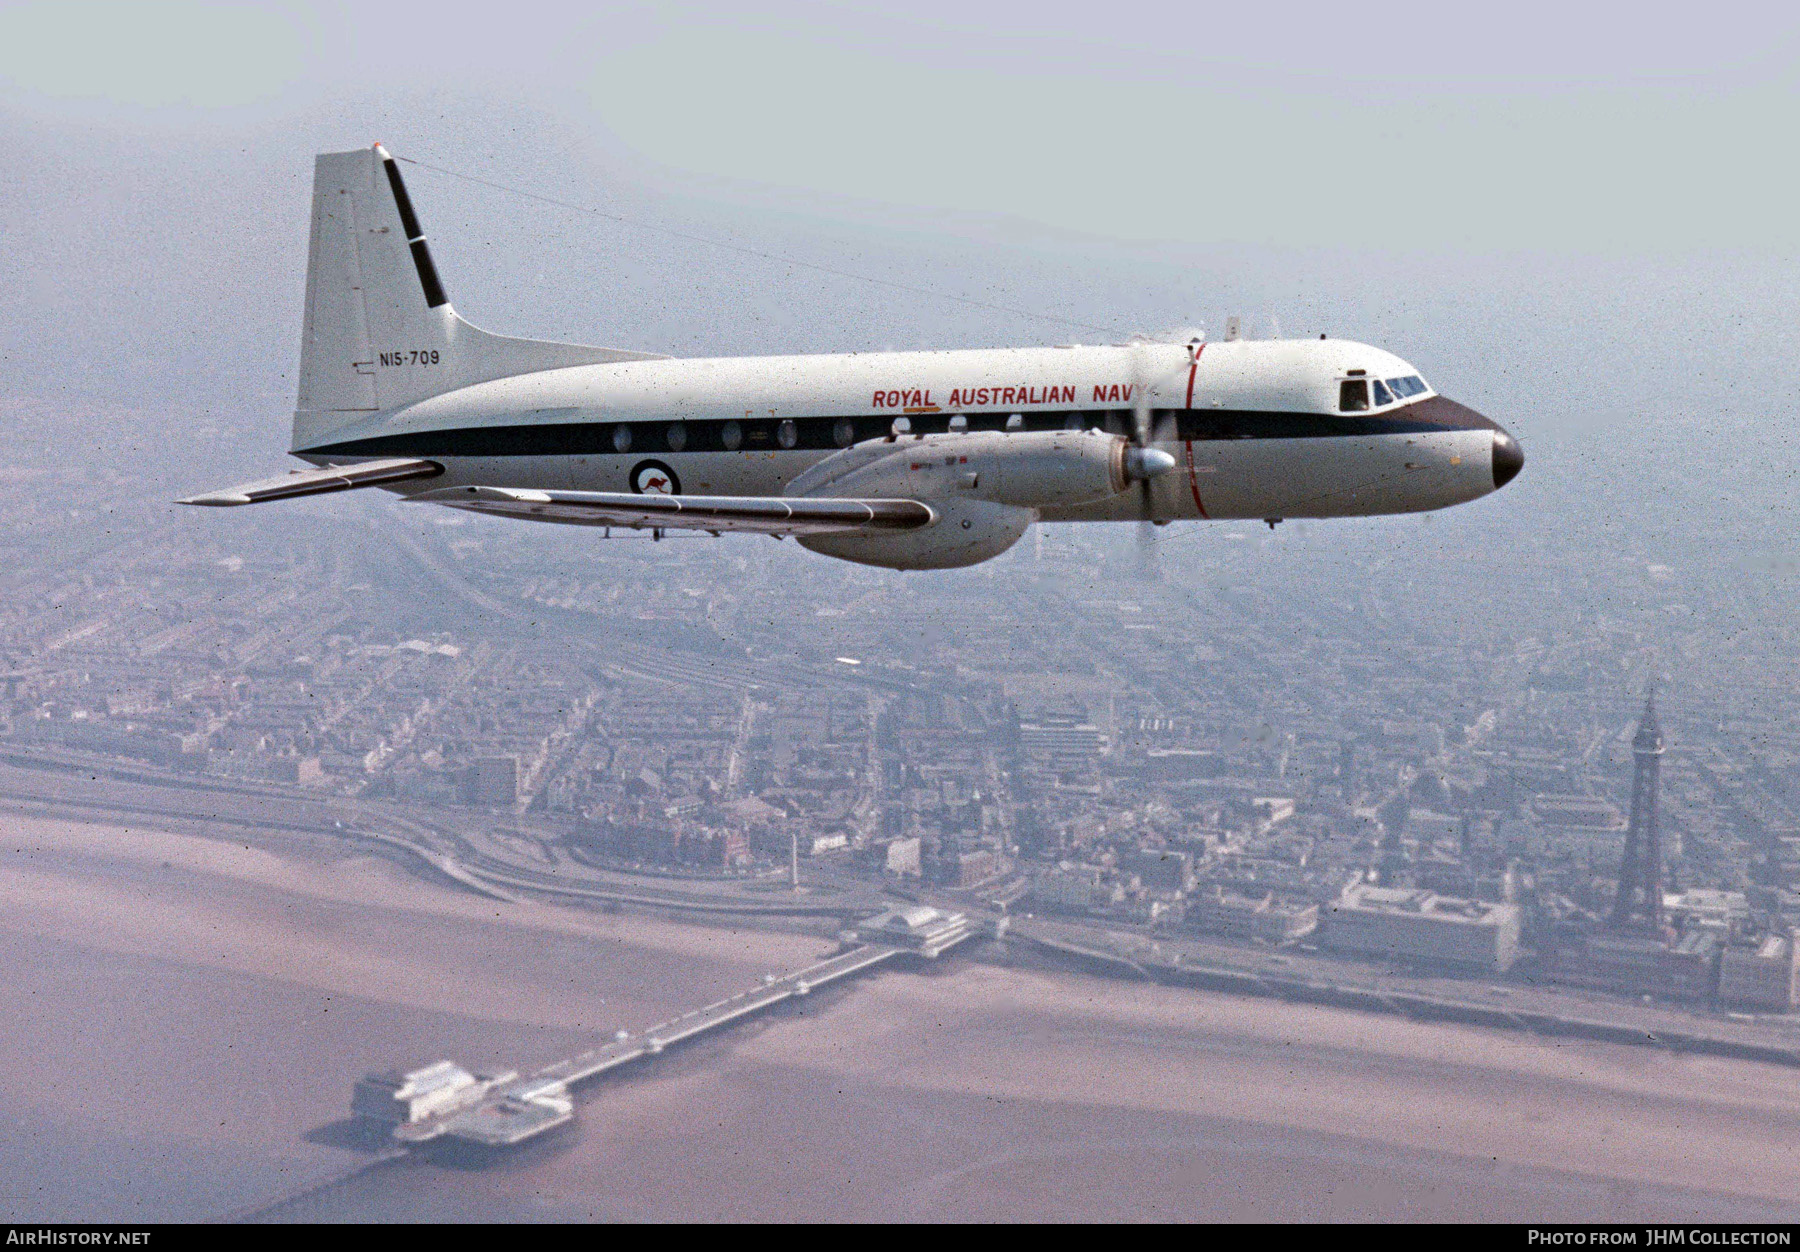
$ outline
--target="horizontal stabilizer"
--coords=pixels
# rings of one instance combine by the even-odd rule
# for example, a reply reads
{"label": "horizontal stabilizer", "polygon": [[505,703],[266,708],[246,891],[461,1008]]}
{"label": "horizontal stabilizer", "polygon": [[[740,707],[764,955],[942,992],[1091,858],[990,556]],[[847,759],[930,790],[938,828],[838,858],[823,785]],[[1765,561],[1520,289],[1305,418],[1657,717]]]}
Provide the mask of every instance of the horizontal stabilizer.
{"label": "horizontal stabilizer", "polygon": [[409,458],[397,458],[363,462],[348,466],[333,466],[305,471],[295,470],[286,475],[262,480],[223,490],[181,499],[177,503],[202,506],[229,507],[434,477],[443,472],[443,467],[434,462]]}
{"label": "horizontal stabilizer", "polygon": [[408,502],[429,503],[521,519],[581,525],[649,529],[688,529],[720,533],[728,531],[782,535],[820,534],[859,531],[901,531],[919,529],[936,521],[937,513],[923,502],[901,499],[861,499],[679,496],[648,494],[531,490],[473,486],[436,489],[408,497]]}

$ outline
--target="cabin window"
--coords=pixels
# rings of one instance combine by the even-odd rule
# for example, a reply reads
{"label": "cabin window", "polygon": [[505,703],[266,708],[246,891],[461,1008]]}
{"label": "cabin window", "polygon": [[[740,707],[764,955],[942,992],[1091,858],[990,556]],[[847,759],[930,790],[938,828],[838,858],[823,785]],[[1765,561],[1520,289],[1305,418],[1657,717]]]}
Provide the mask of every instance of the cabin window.
{"label": "cabin window", "polygon": [[855,434],[854,423],[848,418],[838,418],[833,427],[833,434],[834,442],[840,447],[848,447],[854,442]]}
{"label": "cabin window", "polygon": [[1394,396],[1382,380],[1374,380],[1371,384],[1375,406],[1380,407],[1394,402]]}
{"label": "cabin window", "polygon": [[720,433],[723,446],[727,451],[734,451],[740,448],[743,440],[742,428],[739,422],[735,420],[731,420],[724,423]]}
{"label": "cabin window", "polygon": [[666,438],[668,449],[672,452],[681,452],[687,445],[687,433],[684,423],[672,423],[667,429]]}
{"label": "cabin window", "polygon": [[1339,410],[1345,412],[1364,411],[1369,408],[1369,393],[1367,379],[1345,379],[1340,385]]}
{"label": "cabin window", "polygon": [[632,436],[631,427],[627,424],[621,423],[614,426],[612,436],[612,443],[615,451],[622,454],[628,452],[632,445]]}
{"label": "cabin window", "polygon": [[797,441],[797,430],[795,422],[790,419],[785,419],[779,423],[777,430],[777,441],[782,449],[792,449]]}

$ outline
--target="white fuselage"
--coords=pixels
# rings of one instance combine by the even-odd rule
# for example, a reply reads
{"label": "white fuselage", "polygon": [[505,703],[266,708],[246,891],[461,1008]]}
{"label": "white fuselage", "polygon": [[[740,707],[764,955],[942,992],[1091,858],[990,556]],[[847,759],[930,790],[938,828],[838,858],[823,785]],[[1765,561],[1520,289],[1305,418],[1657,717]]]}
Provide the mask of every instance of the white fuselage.
{"label": "white fuselage", "polygon": [[[1341,340],[1245,340],[1196,345],[1167,344],[634,361],[552,369],[477,383],[340,426],[294,453],[317,464],[396,456],[427,458],[445,467],[431,488],[467,485],[616,492],[670,491],[711,496],[775,496],[818,461],[851,444],[889,436],[900,418],[915,432],[1099,427],[1124,435],[1147,420],[1153,445],[1176,457],[1176,470],[1098,502],[1041,501],[1036,512],[1045,521],[1158,520],[1353,516],[1439,509],[1486,495],[1510,477],[1495,449],[1517,448],[1494,423],[1426,388],[1411,365],[1380,349]],[[920,498],[944,493],[936,457],[917,465]],[[1387,380],[1405,380],[1406,396],[1394,397]]]}

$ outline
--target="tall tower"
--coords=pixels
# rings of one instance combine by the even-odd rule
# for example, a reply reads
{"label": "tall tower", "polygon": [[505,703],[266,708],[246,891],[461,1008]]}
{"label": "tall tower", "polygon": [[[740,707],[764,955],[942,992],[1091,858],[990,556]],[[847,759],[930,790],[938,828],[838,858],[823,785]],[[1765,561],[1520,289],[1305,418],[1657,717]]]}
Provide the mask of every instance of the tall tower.
{"label": "tall tower", "polygon": [[1612,929],[1629,929],[1640,926],[1657,930],[1663,923],[1662,897],[1663,869],[1658,814],[1660,760],[1666,747],[1654,709],[1654,691],[1649,696],[1632,745],[1635,765],[1629,824],[1619,876],[1618,894],[1611,920]]}

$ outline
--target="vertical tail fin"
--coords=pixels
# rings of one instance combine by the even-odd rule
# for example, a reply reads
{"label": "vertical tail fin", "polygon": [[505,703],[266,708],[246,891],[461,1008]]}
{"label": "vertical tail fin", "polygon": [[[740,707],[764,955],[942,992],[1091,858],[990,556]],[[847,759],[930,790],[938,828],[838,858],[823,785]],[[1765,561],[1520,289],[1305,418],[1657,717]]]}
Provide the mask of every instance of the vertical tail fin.
{"label": "vertical tail fin", "polygon": [[509,375],[575,365],[658,358],[657,354],[504,337],[487,333],[460,318],[452,309],[396,161],[379,146],[316,157],[304,327],[292,447],[299,452],[340,430],[450,390]]}

